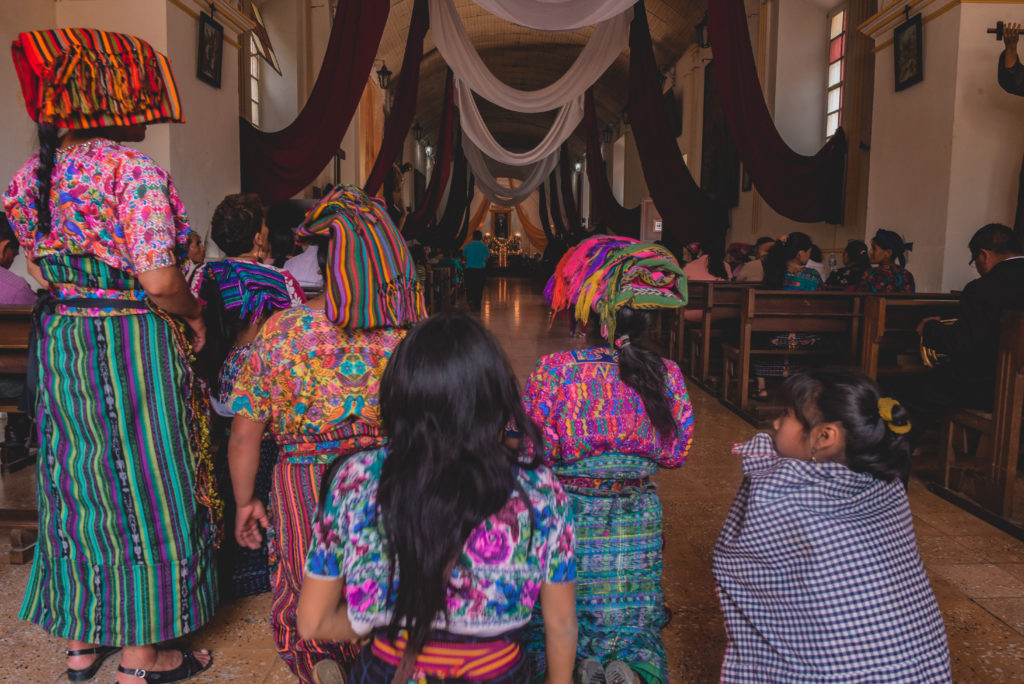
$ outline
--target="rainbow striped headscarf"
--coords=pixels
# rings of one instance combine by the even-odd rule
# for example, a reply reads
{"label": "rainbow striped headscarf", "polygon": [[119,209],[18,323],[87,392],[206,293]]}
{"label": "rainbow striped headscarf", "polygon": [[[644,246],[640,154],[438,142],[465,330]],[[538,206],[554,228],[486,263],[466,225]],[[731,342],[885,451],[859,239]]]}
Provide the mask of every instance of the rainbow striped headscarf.
{"label": "rainbow striped headscarf", "polygon": [[545,289],[545,297],[556,313],[572,309],[575,319],[586,325],[592,312],[599,315],[602,327],[610,342],[614,341],[615,319],[619,310],[626,306],[638,309],[682,308],[687,302],[686,278],[675,257],[665,247],[628,238],[599,235],[583,241],[563,255]]}
{"label": "rainbow striped headscarf", "polygon": [[[285,277],[281,272],[256,263],[250,263],[233,259],[226,259],[204,265],[205,277],[211,278],[220,290],[224,308],[228,310],[238,310],[241,319],[251,324],[259,320],[265,315],[291,306],[291,298]],[[299,296],[303,296],[300,289]]]}
{"label": "rainbow striped headscarf", "polygon": [[426,317],[426,312],[421,284],[416,279],[415,268],[406,244],[387,213],[381,200],[370,197],[359,188],[348,184],[336,187],[310,210],[297,232],[299,238],[330,237],[330,245],[325,279],[327,283],[327,315],[332,322],[345,328],[362,329],[411,325]]}

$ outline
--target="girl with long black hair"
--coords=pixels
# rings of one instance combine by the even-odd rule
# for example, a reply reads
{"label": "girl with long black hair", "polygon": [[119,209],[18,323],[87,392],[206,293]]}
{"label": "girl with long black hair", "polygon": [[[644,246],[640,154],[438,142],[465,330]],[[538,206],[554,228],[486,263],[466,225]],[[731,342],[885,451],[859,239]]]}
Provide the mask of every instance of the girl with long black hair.
{"label": "girl with long black hair", "polygon": [[372,638],[351,668],[351,684],[420,681],[526,683],[531,669],[514,633],[526,624],[538,600],[545,620],[548,683],[568,683],[576,650],[573,533],[567,496],[553,474],[506,436],[506,427],[516,425],[523,444],[540,446],[541,433],[522,408],[516,380],[495,339],[474,318],[455,312],[436,315],[415,327],[393,353],[380,384],[382,423],[389,437],[387,446],[353,455],[336,468],[315,523],[298,610],[298,626],[303,637],[350,641]]}
{"label": "girl with long black hair", "polygon": [[[564,256],[549,284],[549,299],[555,311],[572,310],[583,325],[588,325],[593,347],[543,356],[528,382],[523,396],[527,415],[541,425],[544,437],[543,456],[569,494],[576,526],[577,600],[579,635],[577,682],[666,683],[669,672],[660,630],[667,620],[661,585],[662,561],[662,510],[650,477],[660,469],[682,466],[693,438],[693,413],[679,366],[641,346],[658,310],[678,308],[685,302],[686,280],[672,254],[660,246],[628,239],[598,236],[582,242]],[[539,628],[546,622],[537,614],[530,633],[538,674],[545,666]]]}

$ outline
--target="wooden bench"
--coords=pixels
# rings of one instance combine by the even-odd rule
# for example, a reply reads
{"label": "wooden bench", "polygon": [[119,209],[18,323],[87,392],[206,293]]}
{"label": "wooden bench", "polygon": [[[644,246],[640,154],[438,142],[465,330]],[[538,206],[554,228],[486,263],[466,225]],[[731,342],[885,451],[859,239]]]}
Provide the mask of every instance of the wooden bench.
{"label": "wooden bench", "polygon": [[864,320],[860,356],[860,367],[865,374],[877,381],[884,381],[885,377],[913,374],[927,371],[920,357],[920,339],[915,330],[922,319],[936,315],[943,319],[956,317],[959,309],[959,295],[951,294],[866,295],[864,301]]}
{"label": "wooden bench", "polygon": [[[714,353],[719,347],[715,343],[734,335],[738,325],[742,303],[747,292],[758,284],[738,284],[719,282],[696,282],[688,284],[691,289],[687,306],[677,322],[677,332],[673,349],[690,378],[698,385],[709,392],[717,393],[721,379],[713,372],[717,368],[713,362]],[[695,321],[686,321],[685,311],[700,311],[700,318]]]}
{"label": "wooden bench", "polygon": [[[28,366],[29,337],[32,324],[32,308],[21,306],[0,306],[0,374],[25,376]],[[9,556],[9,563],[24,563],[31,560],[35,544],[37,524],[37,513],[35,509],[0,508],[0,530],[9,533],[12,547]],[[9,473],[31,462],[27,448],[20,454],[13,454],[5,447],[0,452],[0,473]],[[16,398],[6,397],[0,400],[0,411],[10,414],[19,412]]]}
{"label": "wooden bench", "polygon": [[[1021,446],[1021,429],[1024,412],[1024,311],[1006,311],[1002,318],[993,409],[992,413],[969,409],[956,411],[944,421],[940,440],[944,453],[944,485],[946,489],[969,499],[1004,520],[1009,521],[1013,514],[1014,492]],[[978,446],[973,454],[959,453],[954,447],[957,433],[967,429],[981,434]]]}
{"label": "wooden bench", "polygon": [[[861,330],[863,295],[843,292],[821,292],[775,291],[746,288],[741,301],[738,339],[723,345],[722,402],[756,426],[764,423],[775,411],[754,410],[749,394],[752,371],[751,356],[772,357],[816,357],[820,361],[857,366]],[[839,344],[805,349],[784,349],[755,346],[755,333],[799,333],[832,335]]]}

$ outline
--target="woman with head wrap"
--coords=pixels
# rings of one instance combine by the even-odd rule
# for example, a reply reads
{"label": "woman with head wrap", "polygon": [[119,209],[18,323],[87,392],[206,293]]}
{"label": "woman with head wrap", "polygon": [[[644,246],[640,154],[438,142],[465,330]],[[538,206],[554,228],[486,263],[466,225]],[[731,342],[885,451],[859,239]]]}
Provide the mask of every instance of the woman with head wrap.
{"label": "woman with head wrap", "polygon": [[[684,380],[677,365],[640,346],[658,311],[682,307],[686,300],[686,278],[672,254],[662,247],[625,238],[598,236],[585,240],[564,255],[545,291],[555,312],[569,310],[590,332],[594,345],[587,349],[561,352],[543,357],[528,382],[523,398],[528,414],[543,430],[545,463],[552,468],[570,497],[576,528],[578,644],[578,681],[602,681],[662,683],[669,677],[661,630],[667,619],[661,586],[662,556],[661,504],[649,479],[660,467],[673,468],[683,465],[692,440],[693,415]],[[540,616],[536,612],[528,641],[539,671],[544,669]]]}
{"label": "woman with head wrap", "polygon": [[[409,251],[380,201],[351,186],[338,186],[316,204],[300,227],[297,236],[316,242],[327,286],[325,293],[301,305],[274,315],[262,328],[236,379],[230,402],[234,417],[228,455],[237,510],[235,532],[239,544],[254,549],[262,542],[261,526],[269,531],[272,558],[277,562],[273,577],[272,627],[279,654],[302,682],[339,682],[339,667],[348,668],[359,649],[354,645],[301,639],[297,630],[296,611],[321,481],[328,466],[336,459],[379,446],[383,442],[377,388],[388,359],[409,326],[425,316],[422,292]],[[254,493],[261,438],[268,429],[280,449],[270,496],[270,514]]]}
{"label": "woman with head wrap", "polygon": [[68,641],[68,677],[72,682],[89,680],[109,655],[123,647],[117,682],[181,681],[211,666],[209,653],[156,649],[157,644],[192,632],[211,618],[216,600],[214,554],[222,507],[213,486],[204,395],[194,389],[189,356],[204,345],[205,329],[198,301],[190,294],[183,273],[190,229],[185,211],[170,176],[147,156],[119,142],[143,140],[147,124],[184,121],[180,102],[168,59],[133,36],[86,29],[63,29],[22,33],[11,48],[28,113],[38,125],[40,150],[15,174],[3,201],[33,272],[49,282],[51,304],[37,321],[36,415],[40,440],[38,476],[39,539],[21,617]]}
{"label": "woman with head wrap", "polygon": [[859,291],[878,293],[915,293],[915,283],[912,274],[906,269],[907,253],[913,249],[913,243],[905,243],[898,233],[880,228],[872,239],[869,257],[873,266],[866,271],[861,281]]}

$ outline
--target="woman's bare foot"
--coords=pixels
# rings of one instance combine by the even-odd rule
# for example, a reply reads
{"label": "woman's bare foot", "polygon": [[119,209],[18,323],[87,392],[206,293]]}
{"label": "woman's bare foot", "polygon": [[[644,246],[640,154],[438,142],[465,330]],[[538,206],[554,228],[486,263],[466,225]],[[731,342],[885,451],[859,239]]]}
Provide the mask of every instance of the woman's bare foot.
{"label": "woman's bare foot", "polygon": [[[181,651],[176,649],[158,649],[154,646],[124,647],[120,666],[127,669],[141,669],[149,671],[172,671],[183,663],[183,655]],[[145,679],[120,672],[118,672],[116,681],[120,684],[143,684]],[[212,659],[212,655],[206,650],[197,650],[192,652],[196,659],[202,666],[206,666]]]}

